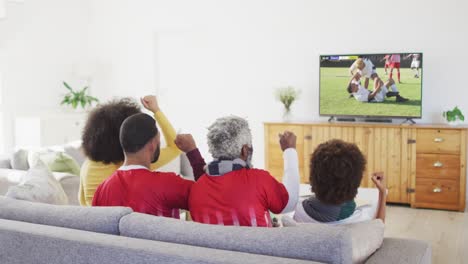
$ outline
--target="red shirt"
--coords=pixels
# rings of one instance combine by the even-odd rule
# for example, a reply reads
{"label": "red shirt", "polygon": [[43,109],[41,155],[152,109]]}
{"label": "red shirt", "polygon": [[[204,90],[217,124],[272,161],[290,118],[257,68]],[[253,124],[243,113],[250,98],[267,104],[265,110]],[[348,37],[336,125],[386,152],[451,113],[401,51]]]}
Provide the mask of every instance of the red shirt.
{"label": "red shirt", "polygon": [[99,185],[94,195],[92,203],[93,206],[124,206],[132,208],[136,212],[160,216],[179,218],[179,209],[188,209],[188,198],[193,181],[183,179],[174,173],[157,172],[153,172],[146,169],[133,169],[131,170],[118,170],[112,175]]}
{"label": "red shirt", "polygon": [[288,193],[284,185],[280,183],[266,171],[257,169],[240,169],[221,176],[213,176],[203,175],[192,187],[189,199],[189,206],[192,219],[197,222],[212,224],[229,225],[252,226],[272,226],[269,210],[275,213],[279,213],[286,207],[289,197]]}

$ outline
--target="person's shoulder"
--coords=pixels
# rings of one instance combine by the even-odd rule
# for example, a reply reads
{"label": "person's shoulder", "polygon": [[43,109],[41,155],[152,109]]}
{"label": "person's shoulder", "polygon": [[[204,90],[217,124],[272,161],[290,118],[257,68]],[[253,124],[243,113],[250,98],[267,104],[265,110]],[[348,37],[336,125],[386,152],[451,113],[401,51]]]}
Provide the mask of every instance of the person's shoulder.
{"label": "person's shoulder", "polygon": [[153,171],[155,172],[151,172],[162,179],[173,181],[174,180],[187,180],[180,175],[173,172],[167,172]]}
{"label": "person's shoulder", "polygon": [[267,171],[262,169],[252,168],[248,170],[249,175],[252,175],[257,177],[261,177],[274,178],[274,177],[271,173]]}
{"label": "person's shoulder", "polygon": [[151,171],[151,173],[161,177],[167,178],[180,177],[179,175],[174,172],[167,172],[155,171]]}

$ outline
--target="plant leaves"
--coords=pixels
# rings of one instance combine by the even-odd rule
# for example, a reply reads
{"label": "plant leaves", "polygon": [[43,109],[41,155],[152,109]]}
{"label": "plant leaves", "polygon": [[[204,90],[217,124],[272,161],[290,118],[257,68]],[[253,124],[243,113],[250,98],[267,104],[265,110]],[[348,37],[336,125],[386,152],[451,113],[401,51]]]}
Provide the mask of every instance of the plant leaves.
{"label": "plant leaves", "polygon": [[70,91],[69,93],[65,95],[61,103],[61,105],[66,104],[71,105],[75,110],[79,105],[83,108],[85,108],[87,104],[91,105],[94,102],[99,103],[98,99],[92,96],[86,94],[86,93],[89,88],[88,86],[84,87],[82,90],[76,91],[73,90],[68,83],[64,82],[63,81],[64,86]]}
{"label": "plant leaves", "polygon": [[63,81],[63,83],[66,89],[71,90],[69,91],[73,92],[73,90],[69,85],[67,82]]}

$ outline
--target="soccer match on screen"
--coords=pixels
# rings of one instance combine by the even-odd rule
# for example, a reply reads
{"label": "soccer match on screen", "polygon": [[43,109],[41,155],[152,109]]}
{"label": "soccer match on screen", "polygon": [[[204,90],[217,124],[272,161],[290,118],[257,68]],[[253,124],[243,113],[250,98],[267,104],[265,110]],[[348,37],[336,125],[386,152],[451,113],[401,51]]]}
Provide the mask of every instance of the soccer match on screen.
{"label": "soccer match on screen", "polygon": [[422,94],[422,53],[396,53],[394,54],[382,54],[324,55],[320,56],[320,114],[332,116],[376,116],[417,118],[421,116]]}

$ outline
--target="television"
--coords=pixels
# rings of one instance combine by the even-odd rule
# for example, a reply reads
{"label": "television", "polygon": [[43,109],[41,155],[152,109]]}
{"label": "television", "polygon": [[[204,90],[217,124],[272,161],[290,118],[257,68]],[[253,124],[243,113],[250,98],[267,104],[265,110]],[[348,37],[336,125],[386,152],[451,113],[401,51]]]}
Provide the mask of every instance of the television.
{"label": "television", "polygon": [[422,88],[423,66],[423,53],[390,53],[368,54],[350,54],[320,55],[320,79],[319,112],[321,116],[350,117],[362,117],[403,118],[421,118],[422,112]]}

